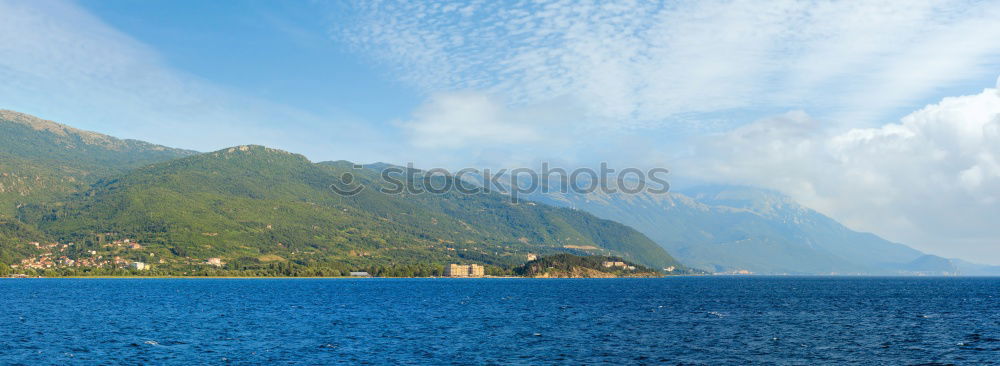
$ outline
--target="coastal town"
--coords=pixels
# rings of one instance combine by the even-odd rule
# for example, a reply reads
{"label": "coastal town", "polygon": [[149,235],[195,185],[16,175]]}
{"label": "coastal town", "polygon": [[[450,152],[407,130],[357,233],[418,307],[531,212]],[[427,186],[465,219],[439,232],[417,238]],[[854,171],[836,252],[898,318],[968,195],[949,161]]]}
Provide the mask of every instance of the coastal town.
{"label": "coastal town", "polygon": [[[23,259],[18,263],[9,266],[15,270],[22,269],[39,270],[76,268],[109,269],[121,269],[137,271],[147,271],[155,264],[164,264],[168,261],[163,258],[158,258],[154,251],[149,250],[137,240],[129,238],[116,240],[112,240],[96,249],[80,249],[76,243],[50,243],[28,242],[27,247],[36,250],[37,254]],[[186,258],[192,264],[199,264],[216,267],[223,267],[225,263],[221,258],[213,257],[203,261]],[[134,260],[138,257],[149,259],[147,260]]]}
{"label": "coastal town", "polygon": [[[108,268],[129,268],[137,270],[147,270],[150,266],[144,262],[125,259],[118,255],[107,255],[99,254],[97,250],[84,251],[81,255],[75,255],[71,253],[80,253],[74,249],[75,243],[48,243],[30,242],[29,245],[42,252],[39,255],[23,259],[19,264],[10,265],[14,268],[33,269],[40,270],[56,268],[79,267]],[[131,239],[115,240],[103,246],[107,248],[115,248],[135,250],[143,249],[142,245]],[[154,253],[149,253],[149,257],[155,257]]]}

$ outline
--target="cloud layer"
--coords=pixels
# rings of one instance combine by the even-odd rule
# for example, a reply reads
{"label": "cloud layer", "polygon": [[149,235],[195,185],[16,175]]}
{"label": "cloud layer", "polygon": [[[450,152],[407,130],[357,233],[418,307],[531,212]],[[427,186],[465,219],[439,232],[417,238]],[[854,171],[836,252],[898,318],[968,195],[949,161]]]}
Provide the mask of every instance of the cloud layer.
{"label": "cloud layer", "polygon": [[398,2],[365,2],[352,10],[354,17],[335,28],[335,36],[393,69],[397,77],[429,93],[473,89],[505,98],[511,105],[530,105],[556,98],[574,98],[586,109],[589,122],[615,127],[658,126],[675,121],[702,121],[705,114],[727,111],[789,109],[805,107],[847,124],[869,123],[934,95],[937,90],[993,74],[1000,54],[1000,3],[955,1],[875,1],[867,2],[777,1],[583,2],[579,1],[463,2],[452,1]]}
{"label": "cloud layer", "polygon": [[[590,2],[557,0],[502,2],[367,2],[349,9],[352,17],[334,27],[334,37],[386,66],[390,74],[426,92],[429,104],[403,125],[415,146],[461,149],[473,157],[478,145],[509,140],[535,150],[537,158],[571,159],[587,153],[603,161],[628,156],[634,164],[672,160],[666,165],[676,173],[726,183],[745,183],[781,190],[855,228],[872,231],[935,253],[1000,262],[1000,231],[989,221],[1000,216],[996,90],[943,100],[940,96],[968,94],[996,76],[1000,64],[1000,3],[971,1],[769,1]],[[531,118],[531,113],[512,113],[558,103],[574,106],[561,119]],[[460,108],[441,108],[440,94],[489,95],[490,105],[465,100]],[[569,137],[573,142],[562,149],[540,150],[537,142]],[[528,135],[518,137],[496,132],[514,124]],[[709,132],[710,137],[687,141]]]}
{"label": "cloud layer", "polygon": [[529,113],[525,114],[513,113],[501,102],[480,93],[443,93],[435,95],[425,104],[413,113],[413,119],[400,124],[404,129],[408,131],[418,147],[427,148],[466,148],[503,141],[508,144],[534,143],[539,141],[540,135],[535,126],[524,119],[534,117]]}
{"label": "cloud layer", "polygon": [[804,203],[843,220],[852,227],[876,232],[932,252],[1000,263],[1000,232],[995,225],[1000,209],[1000,89],[987,89],[979,94],[945,98],[908,115],[898,122],[877,128],[858,128],[839,133],[825,133],[820,122],[799,111],[759,121],[729,132],[703,139],[686,170],[707,179],[733,181],[779,189],[792,195]]}

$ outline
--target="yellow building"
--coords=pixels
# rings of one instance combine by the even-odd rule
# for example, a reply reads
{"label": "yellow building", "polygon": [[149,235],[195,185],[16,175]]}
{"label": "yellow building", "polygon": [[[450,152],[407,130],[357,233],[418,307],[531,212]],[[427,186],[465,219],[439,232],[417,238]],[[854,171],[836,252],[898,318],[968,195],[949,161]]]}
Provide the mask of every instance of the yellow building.
{"label": "yellow building", "polygon": [[468,265],[450,264],[445,267],[444,276],[449,277],[483,277],[485,273],[483,265],[472,264]]}
{"label": "yellow building", "polygon": [[481,277],[485,275],[485,269],[484,267],[480,265],[473,264],[471,265],[470,266],[469,273],[470,277]]}

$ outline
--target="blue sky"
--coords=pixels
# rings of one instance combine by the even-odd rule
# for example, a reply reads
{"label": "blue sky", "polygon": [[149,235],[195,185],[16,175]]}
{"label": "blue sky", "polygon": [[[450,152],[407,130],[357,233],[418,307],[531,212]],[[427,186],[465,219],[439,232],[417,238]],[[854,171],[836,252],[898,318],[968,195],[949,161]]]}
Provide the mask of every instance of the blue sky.
{"label": "blue sky", "polygon": [[1000,63],[1000,3],[993,1],[770,1],[591,2],[587,1],[427,1],[423,2],[115,0],[0,0],[0,106],[94,131],[205,151],[246,143],[262,144],[304,154],[315,160],[381,161],[451,168],[533,166],[542,160],[569,167],[607,162],[614,166],[667,167],[678,176],[703,181],[753,185],[778,190],[859,230],[872,231],[932,253],[1000,262],[1000,229],[991,229],[1000,209],[1000,93],[996,92]]}
{"label": "blue sky", "polygon": [[320,112],[345,113],[376,121],[401,119],[420,102],[419,97],[413,89],[400,84],[365,58],[352,53],[328,37],[331,22],[336,21],[337,13],[328,6],[303,2],[257,1],[238,2],[226,1],[159,0],[138,2],[129,0],[87,0],[79,3],[87,10],[118,30],[156,49],[169,65],[211,82],[227,86],[253,96]]}

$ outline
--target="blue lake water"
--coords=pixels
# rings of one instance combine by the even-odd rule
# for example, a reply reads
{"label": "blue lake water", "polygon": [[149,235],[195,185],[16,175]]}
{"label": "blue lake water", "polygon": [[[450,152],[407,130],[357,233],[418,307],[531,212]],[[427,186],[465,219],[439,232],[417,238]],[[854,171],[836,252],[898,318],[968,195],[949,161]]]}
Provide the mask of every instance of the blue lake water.
{"label": "blue lake water", "polygon": [[451,364],[649,363],[686,364],[947,363],[970,364],[1000,363],[1000,279],[976,278],[687,277],[655,279],[532,280],[528,279],[329,279],[0,279],[0,364],[92,364],[96,363],[253,364],[270,363],[293,364]]}

